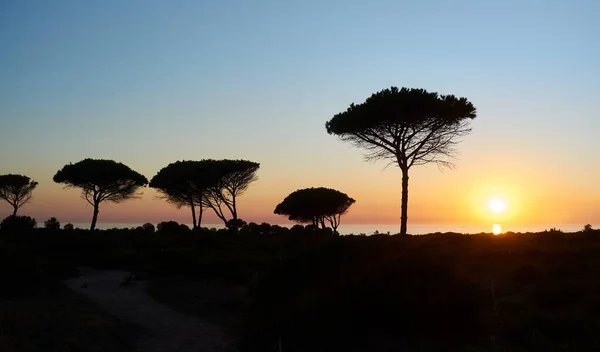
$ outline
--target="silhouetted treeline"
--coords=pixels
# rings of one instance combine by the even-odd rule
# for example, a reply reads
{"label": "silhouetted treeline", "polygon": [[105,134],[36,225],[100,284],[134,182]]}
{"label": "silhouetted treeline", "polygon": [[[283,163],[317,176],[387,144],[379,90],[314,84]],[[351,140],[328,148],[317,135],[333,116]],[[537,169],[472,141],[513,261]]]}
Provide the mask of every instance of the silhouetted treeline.
{"label": "silhouetted treeline", "polygon": [[[151,280],[173,278],[195,282],[218,282],[247,288],[247,296],[228,308],[235,307],[243,318],[235,328],[241,351],[271,351],[281,343],[285,351],[329,350],[380,351],[392,350],[431,351],[558,351],[567,346],[574,351],[588,351],[600,348],[599,328],[600,278],[600,231],[589,228],[577,233],[565,233],[555,230],[534,234],[479,235],[439,234],[420,236],[336,236],[331,231],[299,226],[288,229],[267,224],[246,224],[239,229],[245,236],[240,236],[232,229],[188,229],[166,222],[158,232],[147,228],[95,231],[38,229],[14,233],[0,231],[0,272],[10,285],[3,286],[0,295],[21,296],[41,288],[50,288],[64,278],[76,274],[76,266],[135,270],[140,278]],[[170,302],[181,306],[186,302]]]}

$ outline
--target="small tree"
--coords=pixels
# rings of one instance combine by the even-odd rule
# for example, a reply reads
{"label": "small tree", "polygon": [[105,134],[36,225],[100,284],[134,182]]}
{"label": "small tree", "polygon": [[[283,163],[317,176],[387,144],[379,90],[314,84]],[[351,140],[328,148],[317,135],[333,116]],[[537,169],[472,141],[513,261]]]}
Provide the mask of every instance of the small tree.
{"label": "small tree", "polygon": [[146,223],[141,226],[144,232],[154,233],[155,231],[155,226],[153,224],[149,223]]}
{"label": "small tree", "polygon": [[400,234],[406,234],[407,230],[408,187],[409,169],[413,166],[433,163],[441,167],[453,167],[452,160],[456,153],[455,147],[462,137],[470,133],[470,120],[476,117],[476,108],[465,98],[458,98],[453,95],[441,95],[421,89],[413,89],[392,87],[373,94],[362,104],[351,104],[347,110],[336,115],[326,123],[327,133],[339,136],[342,141],[346,141],[366,150],[365,159],[370,160],[386,160],[398,166],[402,173],[401,225]]}
{"label": "small tree", "polygon": [[50,218],[44,222],[44,226],[46,229],[55,230],[60,230],[60,228],[61,226],[59,221],[54,217],[52,217]]}
{"label": "small tree", "polygon": [[54,182],[65,184],[67,188],[74,187],[82,189],[82,196],[87,202],[93,206],[93,215],[90,230],[93,231],[96,226],[100,203],[104,201],[119,203],[123,201],[137,197],[139,189],[147,184],[148,180],[142,175],[123,164],[112,160],[94,159],[85,159],[75,164],[70,164],[66,165],[54,175]]}
{"label": "small tree", "polygon": [[66,230],[74,230],[75,227],[74,226],[72,223],[68,223],[64,225],[63,229]]}
{"label": "small tree", "polygon": [[0,175],[0,198],[8,202],[13,208],[12,216],[16,216],[18,209],[25,204],[31,199],[33,190],[37,187],[38,183],[32,180],[27,176],[11,174],[4,175]]}
{"label": "small tree", "polygon": [[310,223],[317,228],[326,229],[325,221],[327,221],[335,234],[341,221],[341,215],[345,214],[351,205],[355,203],[355,200],[347,196],[346,194],[333,189],[321,187],[319,188],[310,188],[297,190],[289,195],[275,208],[274,213],[281,215],[287,215],[289,220],[296,221],[302,223]]}

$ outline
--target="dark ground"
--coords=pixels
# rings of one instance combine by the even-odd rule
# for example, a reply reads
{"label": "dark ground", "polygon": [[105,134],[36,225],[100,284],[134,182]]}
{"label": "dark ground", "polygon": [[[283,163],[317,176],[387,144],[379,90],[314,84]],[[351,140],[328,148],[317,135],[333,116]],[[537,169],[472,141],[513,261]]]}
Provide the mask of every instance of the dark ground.
{"label": "dark ground", "polygon": [[[600,351],[600,236],[599,230],[567,234],[557,231],[529,234],[479,235],[437,234],[422,236],[337,236],[298,228],[290,231],[275,226],[249,225],[236,234],[225,231],[182,231],[175,233],[151,233],[140,230],[86,231],[22,231],[18,233],[0,233],[0,274],[4,283],[0,293],[0,351],[125,351],[136,330],[105,314],[88,301],[64,289],[60,282],[74,274],[77,266],[133,270],[150,283],[149,294],[178,310],[204,318],[224,327],[238,338],[239,351],[276,351],[280,343],[285,351]],[[69,310],[61,309],[66,305],[78,308]]]}

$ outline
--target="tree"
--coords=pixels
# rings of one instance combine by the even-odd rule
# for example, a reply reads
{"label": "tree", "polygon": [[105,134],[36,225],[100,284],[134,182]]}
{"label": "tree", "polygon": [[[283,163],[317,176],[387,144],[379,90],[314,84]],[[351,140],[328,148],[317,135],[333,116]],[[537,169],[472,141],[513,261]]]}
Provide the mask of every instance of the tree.
{"label": "tree", "polygon": [[[260,164],[244,160],[219,160],[205,159],[198,161],[177,161],[160,170],[151,180],[150,186],[159,190],[167,201],[179,207],[186,206],[191,207],[194,228],[200,226],[204,208],[210,208],[227,226],[228,220],[238,220],[237,203],[237,198],[246,191],[250,184],[257,179],[256,173]],[[198,221],[196,223],[196,206],[199,210]],[[231,213],[231,219],[228,218],[227,212]],[[230,224],[238,224],[239,222],[234,221]]]}
{"label": "tree", "polygon": [[[250,184],[258,179],[256,173],[261,164],[245,160],[226,160],[201,160],[208,182],[211,186],[207,188],[207,192],[202,197],[204,205],[212,209],[215,213],[224,223],[227,227],[229,220],[238,220],[237,203],[237,198],[243,194],[248,188]],[[223,206],[229,211],[232,219],[227,219]],[[230,223],[234,225],[239,223],[234,221]]]}
{"label": "tree", "polygon": [[0,223],[0,230],[11,231],[19,231],[30,230],[36,228],[37,224],[36,220],[28,216],[22,216],[10,215],[2,220]]}
{"label": "tree", "polygon": [[287,215],[289,220],[296,221],[302,223],[310,223],[317,228],[326,228],[325,219],[329,223],[334,233],[337,233],[337,229],[341,221],[341,215],[345,214],[355,201],[346,194],[333,189],[321,187],[319,188],[310,188],[297,190],[289,195],[279,204],[275,207],[274,214]]}
{"label": "tree", "polygon": [[146,223],[141,226],[141,227],[144,232],[154,233],[155,232],[155,228],[153,224],[149,223]]}
{"label": "tree", "polygon": [[54,217],[52,217],[50,218],[44,222],[44,226],[46,229],[55,230],[60,230],[60,228],[61,226],[59,221]]}
{"label": "tree", "polygon": [[184,224],[180,224],[175,221],[168,221],[164,222],[161,222],[157,224],[157,231],[163,233],[177,233],[186,232],[190,230],[188,226]]}
{"label": "tree", "polygon": [[366,160],[387,160],[392,164],[396,164],[402,172],[401,226],[400,233],[406,235],[407,229],[408,187],[409,169],[413,166],[435,163],[439,168],[453,166],[452,160],[456,155],[455,145],[471,131],[470,120],[476,118],[476,108],[465,98],[458,98],[453,95],[441,95],[421,89],[413,89],[392,87],[373,94],[364,103],[356,105],[354,103],[345,111],[335,115],[326,125],[327,132],[366,151],[365,156]]}
{"label": "tree", "polygon": [[67,188],[75,187],[82,189],[82,196],[87,202],[93,206],[93,215],[90,230],[93,231],[96,226],[100,203],[104,201],[118,203],[130,199],[135,198],[139,195],[138,190],[148,184],[148,180],[142,175],[123,164],[110,160],[88,158],[74,164],[65,165],[62,169],[57,172],[53,178],[54,182],[65,184]]}
{"label": "tree", "polygon": [[13,174],[8,174],[4,175],[0,175],[0,199],[3,199],[9,203],[13,208],[12,216],[16,216],[18,209],[25,204],[31,199],[33,190],[37,187],[38,183],[26,176]]}
{"label": "tree", "polygon": [[[215,183],[210,181],[206,176],[207,175],[202,168],[201,162],[193,161],[177,161],[161,169],[151,180],[149,186],[156,189],[163,194],[163,198],[175,205],[178,209],[184,206],[190,206],[193,220],[193,228],[198,228],[201,224],[203,212],[206,202],[203,201],[207,188]],[[199,208],[197,221],[196,218],[196,205]]]}
{"label": "tree", "polygon": [[66,230],[74,230],[74,225],[72,223],[68,223],[64,225],[63,229]]}

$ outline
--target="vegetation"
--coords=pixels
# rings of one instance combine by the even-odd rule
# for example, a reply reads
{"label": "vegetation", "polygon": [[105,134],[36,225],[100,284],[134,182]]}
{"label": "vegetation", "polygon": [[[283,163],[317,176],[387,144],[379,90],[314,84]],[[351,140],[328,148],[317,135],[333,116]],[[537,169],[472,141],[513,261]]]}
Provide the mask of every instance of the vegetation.
{"label": "vegetation", "polygon": [[59,230],[61,227],[60,222],[54,217],[52,217],[50,218],[44,222],[44,226],[46,229],[55,230]]}
{"label": "vegetation", "polygon": [[33,190],[37,187],[38,183],[32,180],[27,176],[11,174],[4,175],[0,175],[0,198],[8,202],[13,208],[12,216],[16,216],[19,208],[29,202],[32,196]]}
{"label": "vegetation", "polygon": [[112,160],[94,159],[85,159],[77,163],[65,165],[62,169],[57,172],[53,178],[54,182],[64,184],[68,187],[82,188],[82,196],[87,202],[93,206],[93,216],[90,228],[93,232],[96,226],[100,203],[104,201],[118,203],[130,199],[135,198],[139,189],[148,184],[148,180],[142,175],[136,172],[125,165]]}
{"label": "vegetation", "polygon": [[[596,279],[600,273],[600,230],[591,229],[574,233],[551,231],[538,233],[493,235],[434,234],[422,236],[332,236],[331,232],[298,225],[291,229],[265,224],[250,223],[241,227],[237,237],[233,229],[211,230],[204,228],[192,230],[178,226],[171,232],[163,224],[155,234],[142,229],[49,231],[35,229],[17,232],[7,231],[0,232],[0,274],[9,285],[3,285],[0,301],[55,299],[43,292],[60,292],[60,281],[75,274],[78,266],[136,271],[138,277],[149,281],[149,291],[158,299],[188,314],[194,314],[225,326],[237,337],[239,351],[271,351],[281,343],[284,351],[333,350],[373,351],[399,350],[424,351],[588,351],[600,348],[599,328],[600,286]],[[67,324],[60,328],[60,336],[68,336],[67,331],[75,327]],[[94,330],[77,330],[80,341]],[[12,329],[4,340],[20,339]],[[33,333],[28,339],[43,339]],[[43,321],[32,319],[37,327]],[[42,341],[29,340],[30,346]]]}
{"label": "vegetation", "polygon": [[[219,218],[223,221],[225,225],[238,225],[237,198],[243,194],[248,188],[250,184],[258,179],[257,172],[261,164],[245,160],[205,160],[206,167],[215,177],[216,182],[209,188],[207,193],[204,198],[206,206],[212,209]],[[222,206],[224,206],[232,217],[228,218]]]}
{"label": "vegetation", "polygon": [[458,98],[453,95],[441,95],[421,89],[413,89],[392,87],[373,94],[362,104],[351,104],[347,110],[334,116],[326,125],[327,132],[338,136],[343,140],[366,150],[366,160],[386,160],[398,166],[402,173],[402,196],[400,233],[405,235],[407,231],[408,187],[409,171],[412,166],[434,163],[441,167],[452,167],[452,159],[456,153],[455,146],[463,136],[467,135],[472,130],[469,126],[470,120],[476,117],[476,108],[465,98]]}
{"label": "vegetation", "polygon": [[341,221],[341,215],[345,214],[351,205],[355,203],[355,200],[347,196],[346,194],[333,189],[320,187],[297,190],[286,197],[281,203],[277,205],[274,211],[274,214],[287,215],[289,220],[296,221],[300,223],[310,223],[316,228],[318,228],[326,229],[325,220],[328,221],[333,231],[337,234],[337,229]]}
{"label": "vegetation", "polygon": [[12,215],[3,219],[0,223],[0,230],[9,231],[19,231],[33,229],[37,227],[37,223],[36,220],[28,216],[16,216]]}

